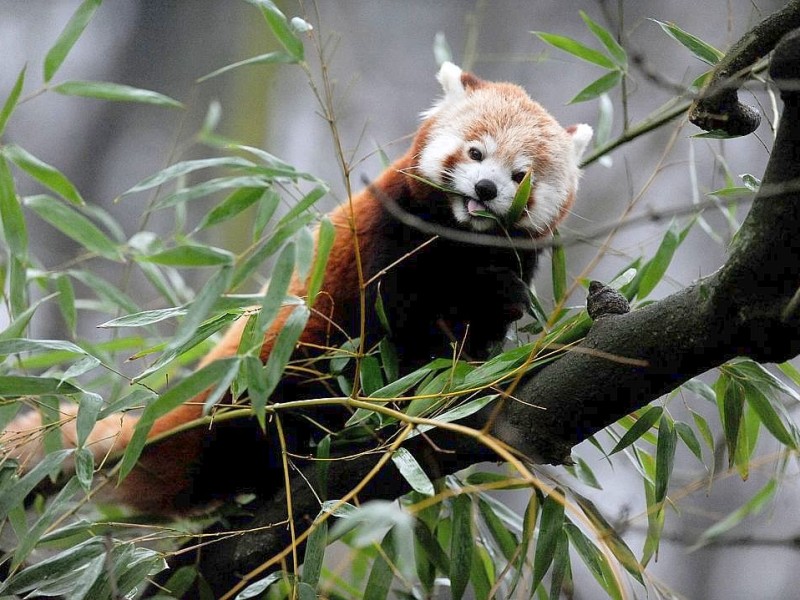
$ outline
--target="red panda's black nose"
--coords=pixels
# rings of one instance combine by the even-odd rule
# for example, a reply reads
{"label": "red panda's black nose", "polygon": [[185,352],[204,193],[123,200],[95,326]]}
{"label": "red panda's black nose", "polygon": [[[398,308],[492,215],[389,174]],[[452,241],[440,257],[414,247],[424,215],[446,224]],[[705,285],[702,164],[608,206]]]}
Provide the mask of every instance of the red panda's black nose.
{"label": "red panda's black nose", "polygon": [[475,190],[478,200],[485,202],[494,199],[497,195],[497,187],[491,180],[485,179],[481,179],[475,185]]}

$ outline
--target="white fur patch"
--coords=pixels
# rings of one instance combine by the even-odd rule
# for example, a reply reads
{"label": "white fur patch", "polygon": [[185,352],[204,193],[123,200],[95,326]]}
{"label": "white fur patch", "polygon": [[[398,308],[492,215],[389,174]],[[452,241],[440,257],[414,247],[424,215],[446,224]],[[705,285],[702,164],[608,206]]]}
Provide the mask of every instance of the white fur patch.
{"label": "white fur patch", "polygon": [[593,131],[592,127],[586,124],[578,124],[574,126],[574,130],[571,135],[572,136],[575,158],[578,159],[582,156],[593,135]]}
{"label": "white fur patch", "polygon": [[434,115],[444,106],[455,103],[465,98],[467,94],[465,89],[461,80],[462,69],[449,61],[445,61],[441,66],[437,75],[437,79],[442,87],[444,94],[430,109],[422,112],[421,117],[426,119]]}

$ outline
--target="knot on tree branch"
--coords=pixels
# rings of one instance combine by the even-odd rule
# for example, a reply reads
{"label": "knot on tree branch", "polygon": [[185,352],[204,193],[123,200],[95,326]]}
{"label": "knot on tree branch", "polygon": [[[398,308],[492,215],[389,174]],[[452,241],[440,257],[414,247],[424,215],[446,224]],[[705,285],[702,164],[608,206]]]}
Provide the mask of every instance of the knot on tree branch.
{"label": "knot on tree branch", "polygon": [[618,315],[630,312],[630,306],[628,300],[618,291],[598,281],[591,281],[589,287],[589,292],[586,305],[589,316],[594,320],[610,315]]}
{"label": "knot on tree branch", "polygon": [[763,21],[735,43],[725,56],[716,66],[700,97],[695,102],[690,112],[689,120],[697,126],[707,131],[720,130],[731,136],[742,136],[754,132],[760,124],[760,115],[757,110],[740,102],[738,98],[737,90],[744,81],[748,68],[762,58],[768,55],[785,34],[800,26],[800,0],[792,0],[786,6]]}

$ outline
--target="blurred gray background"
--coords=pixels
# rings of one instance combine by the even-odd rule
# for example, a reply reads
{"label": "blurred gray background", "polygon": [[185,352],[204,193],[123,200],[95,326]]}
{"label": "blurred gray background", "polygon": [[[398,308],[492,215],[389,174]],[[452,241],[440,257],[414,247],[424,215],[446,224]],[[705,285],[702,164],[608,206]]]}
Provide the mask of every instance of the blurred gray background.
{"label": "blurred gray background", "polygon": [[[330,182],[333,191],[328,207],[345,197],[329,131],[301,69],[291,66],[249,66],[197,85],[196,79],[226,64],[278,48],[255,7],[245,2],[231,0],[106,0],[53,82],[73,79],[110,81],[160,91],[187,104],[185,112],[45,94],[27,99],[11,119],[3,141],[17,143],[68,175],[89,202],[105,206],[131,235],[138,231],[146,195],[115,199],[138,181],[176,160],[214,155],[192,141],[212,100],[222,103],[220,133],[260,147]],[[649,18],[672,22],[723,50],[752,25],[784,3],[773,0],[730,0],[524,1],[318,0],[318,4],[278,2],[288,16],[305,15],[325,44],[344,146],[354,155],[353,186],[359,189],[361,176],[374,177],[381,171],[378,148],[394,159],[403,152],[422,112],[438,94],[433,39],[443,32],[455,61],[483,78],[519,82],[565,125],[579,121],[597,125],[598,101],[567,106],[567,101],[604,71],[545,46],[531,31],[560,32],[597,47],[578,14],[580,9],[615,32],[622,16],[630,51],[642,57],[645,67],[631,69],[627,114],[634,124],[673,96],[667,82],[686,84],[702,73],[706,66],[668,37]],[[773,473],[775,444],[763,439],[758,454],[765,458],[745,483],[734,476],[688,491],[708,473],[682,448],[674,478],[675,512],[668,515],[665,538],[650,574],[681,597],[700,599],[793,598],[800,583],[797,546],[791,540],[800,533],[795,482],[787,480],[773,508],[734,531],[732,543],[689,551],[699,533],[750,498]],[[723,163],[732,174],[762,174],[772,142],[774,113],[764,86],[753,85],[744,100],[761,105],[766,116],[756,136],[725,142],[689,138],[698,131],[678,120],[613,152],[610,164],[595,163],[586,170],[574,213],[561,232],[579,232],[617,219],[635,198],[634,214],[682,207],[725,185]],[[24,97],[40,88],[42,59],[79,3],[72,0],[1,0],[0,11],[0,97],[6,97],[24,63],[29,65]],[[646,522],[640,478],[623,458],[612,468],[586,443],[576,449],[604,483],[604,491],[584,490],[621,529],[638,554]],[[721,243],[696,226],[676,255],[668,276],[652,295],[659,298],[720,267],[731,232],[719,211],[708,211],[705,217]],[[587,276],[607,281],[635,257],[654,252],[670,220],[626,228],[613,239],[611,250]],[[67,263],[76,251],[71,242],[31,214],[31,248],[46,269]],[[208,241],[237,252],[248,242],[249,223],[235,223]],[[568,249],[569,274],[579,276],[594,256],[602,240]],[[39,337],[65,337],[57,311],[43,311],[33,323]],[[576,598],[600,598],[600,591],[590,576],[578,572]],[[621,131],[624,117],[618,89],[613,92],[614,136]],[[129,291],[145,307],[156,308],[156,295],[146,286],[137,294],[136,284]],[[547,256],[535,286],[543,299],[550,298]],[[715,408],[687,395],[685,400],[716,423]],[[146,226],[157,233],[171,230],[171,219],[159,216]],[[190,222],[198,221],[209,204],[191,203]],[[20,193],[35,193],[40,189],[20,176]],[[93,316],[81,315],[84,336],[94,328]],[[305,48],[315,74],[320,70],[311,44]],[[0,329],[8,317],[0,310]]]}

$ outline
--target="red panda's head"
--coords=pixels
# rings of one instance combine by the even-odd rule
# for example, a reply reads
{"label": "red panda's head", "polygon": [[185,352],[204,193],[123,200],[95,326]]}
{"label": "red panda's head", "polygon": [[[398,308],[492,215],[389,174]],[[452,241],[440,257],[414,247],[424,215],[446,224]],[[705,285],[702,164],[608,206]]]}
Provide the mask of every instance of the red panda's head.
{"label": "red panda's head", "polygon": [[[444,62],[437,76],[445,94],[431,109],[423,113],[424,123],[416,150],[416,170],[421,177],[449,190],[447,195],[453,217],[460,225],[475,231],[487,231],[494,228],[498,221],[505,222],[520,183],[528,170],[532,172],[532,185],[526,208],[514,226],[528,230],[535,236],[547,234],[566,214],[573,200],[579,177],[578,161],[592,135],[591,127],[584,124],[564,128],[520,87],[512,84],[482,81],[451,63]],[[497,220],[479,214],[486,212],[496,215]]]}

